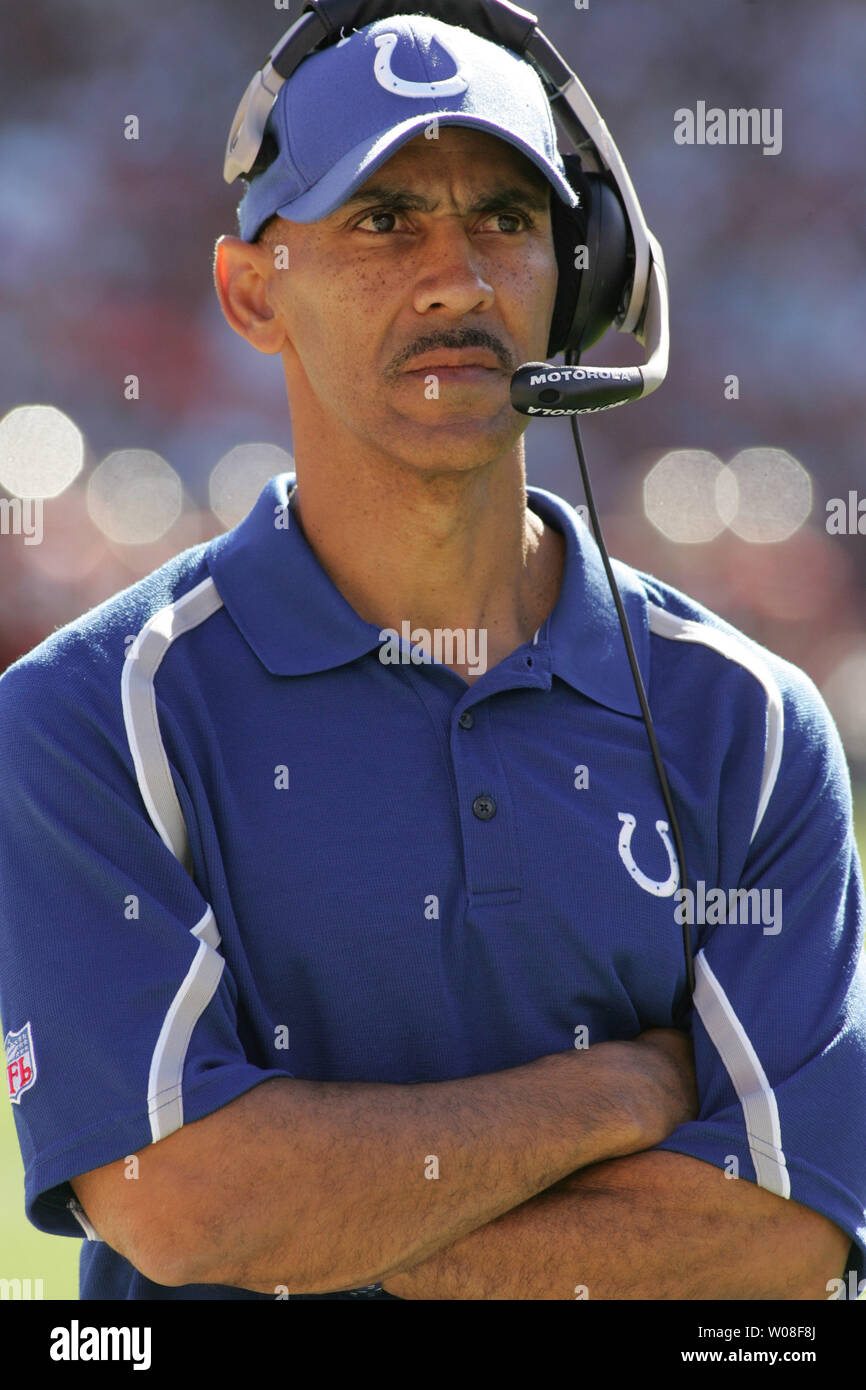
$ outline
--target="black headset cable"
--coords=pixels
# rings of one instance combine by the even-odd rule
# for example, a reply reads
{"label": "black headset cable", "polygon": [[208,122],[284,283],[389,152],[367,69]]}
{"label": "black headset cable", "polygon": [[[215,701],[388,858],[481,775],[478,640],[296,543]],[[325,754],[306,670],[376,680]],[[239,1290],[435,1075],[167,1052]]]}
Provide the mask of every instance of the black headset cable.
{"label": "black headset cable", "polygon": [[[634,683],[648,737],[654,765],[673,835],[680,872],[680,882],[683,888],[688,888],[685,848],[667,776],[662,759],[646,694],[622,600],[609,558],[594,498],[580,432],[577,414],[571,414],[570,420],[582,481],[593,529],[616,608]],[[686,919],[683,924],[683,944],[689,1001],[680,1012],[680,1021],[690,1011],[695,985],[695,978],[690,936],[690,923]],[[580,356],[576,351],[570,351],[565,354],[566,365],[576,365]]]}

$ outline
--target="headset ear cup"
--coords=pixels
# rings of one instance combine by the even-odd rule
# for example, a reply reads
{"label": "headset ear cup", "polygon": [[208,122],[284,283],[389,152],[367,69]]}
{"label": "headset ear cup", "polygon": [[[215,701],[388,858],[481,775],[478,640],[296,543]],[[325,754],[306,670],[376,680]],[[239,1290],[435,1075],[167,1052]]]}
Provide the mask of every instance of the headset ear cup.
{"label": "headset ear cup", "polygon": [[556,192],[551,195],[551,224],[558,271],[558,285],[546,356],[550,359],[565,348],[572,334],[577,307],[579,286],[584,273],[575,267],[576,248],[585,244],[590,197],[586,178],[577,155],[565,154],[563,158],[569,183],[580,198],[577,208],[568,208]]}
{"label": "headset ear cup", "polygon": [[[554,194],[552,201],[552,224],[559,274],[559,285],[551,328],[548,357],[565,350],[583,351],[599,340],[614,323],[632,276],[631,243],[625,211],[617,195],[601,174],[583,172],[578,155],[566,154],[564,160],[570,183],[580,197],[581,206],[571,210]],[[585,268],[578,268],[575,264],[580,248],[585,248]]]}

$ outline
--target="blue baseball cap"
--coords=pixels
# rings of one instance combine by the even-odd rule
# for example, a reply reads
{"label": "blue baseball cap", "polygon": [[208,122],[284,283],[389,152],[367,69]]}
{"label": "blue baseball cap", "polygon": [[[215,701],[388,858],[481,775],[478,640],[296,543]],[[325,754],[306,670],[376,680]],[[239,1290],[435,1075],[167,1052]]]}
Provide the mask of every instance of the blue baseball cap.
{"label": "blue baseball cap", "polygon": [[306,58],[280,89],[266,126],[280,149],[273,163],[252,181],[237,210],[242,239],[252,241],[272,214],[303,224],[318,221],[332,213],[402,146],[433,122],[475,128],[507,141],[536,165],[568,207],[578,205],[558,149],[552,111],[539,75],[526,60],[466,29],[425,16],[403,15],[376,21]]}

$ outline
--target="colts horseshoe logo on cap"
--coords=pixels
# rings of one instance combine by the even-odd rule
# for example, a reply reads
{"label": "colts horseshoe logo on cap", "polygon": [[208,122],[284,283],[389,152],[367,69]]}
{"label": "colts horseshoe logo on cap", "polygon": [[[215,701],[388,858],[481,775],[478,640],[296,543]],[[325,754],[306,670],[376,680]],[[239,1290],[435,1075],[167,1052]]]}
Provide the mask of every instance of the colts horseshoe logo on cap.
{"label": "colts horseshoe logo on cap", "polygon": [[414,99],[425,97],[443,97],[462,94],[469,86],[468,79],[463,76],[459,61],[444,42],[437,37],[437,41],[453,60],[457,69],[455,75],[447,79],[431,82],[415,82],[396,77],[391,68],[391,58],[398,42],[398,34],[392,32],[376,35],[375,42],[378,51],[374,67],[374,74],[377,81],[384,89],[398,95]]}
{"label": "colts horseshoe logo on cap", "polygon": [[679,869],[670,837],[668,824],[663,820],[655,821],[655,827],[667,849],[670,866],[669,878],[663,882],[650,879],[637,865],[631,853],[630,845],[636,822],[634,815],[620,812],[617,816],[622,823],[619,836],[618,849],[620,857],[630,875],[643,890],[655,896],[671,896],[675,891],[679,882]]}

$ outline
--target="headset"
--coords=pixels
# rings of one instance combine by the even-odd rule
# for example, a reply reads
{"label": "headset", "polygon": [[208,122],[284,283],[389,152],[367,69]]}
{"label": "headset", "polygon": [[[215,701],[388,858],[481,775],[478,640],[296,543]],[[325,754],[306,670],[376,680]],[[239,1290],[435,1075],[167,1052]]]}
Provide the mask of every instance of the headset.
{"label": "headset", "polygon": [[[403,0],[308,0],[299,19],[283,35],[249,84],[233,119],[225,152],[224,181],[255,177],[270,113],[280,89],[307,56],[340,40],[344,33],[396,15],[422,14],[468,30],[515,53],[535,68],[569,148],[561,152],[569,182],[579,196],[578,207],[568,208],[557,195],[551,198],[551,221],[559,278],[547,351],[550,358],[563,351],[567,365],[557,368],[546,362],[525,363],[511,377],[512,408],[533,418],[569,416],[592,525],[618,615],[659,784],[670,821],[683,888],[688,884],[683,840],[624,609],[601,530],[576,417],[582,413],[601,411],[647,396],[666,379],[669,353],[669,298],[662,248],[648,227],[624,161],[588,93],[557,50],[539,29],[537,17],[506,0],[428,0],[419,6]],[[579,366],[580,354],[600,340],[610,328],[632,335],[645,351],[644,365],[616,368]],[[682,924],[688,994],[679,1016],[687,1011],[696,985],[688,924]],[[577,268],[576,249],[584,248],[583,267]]]}

